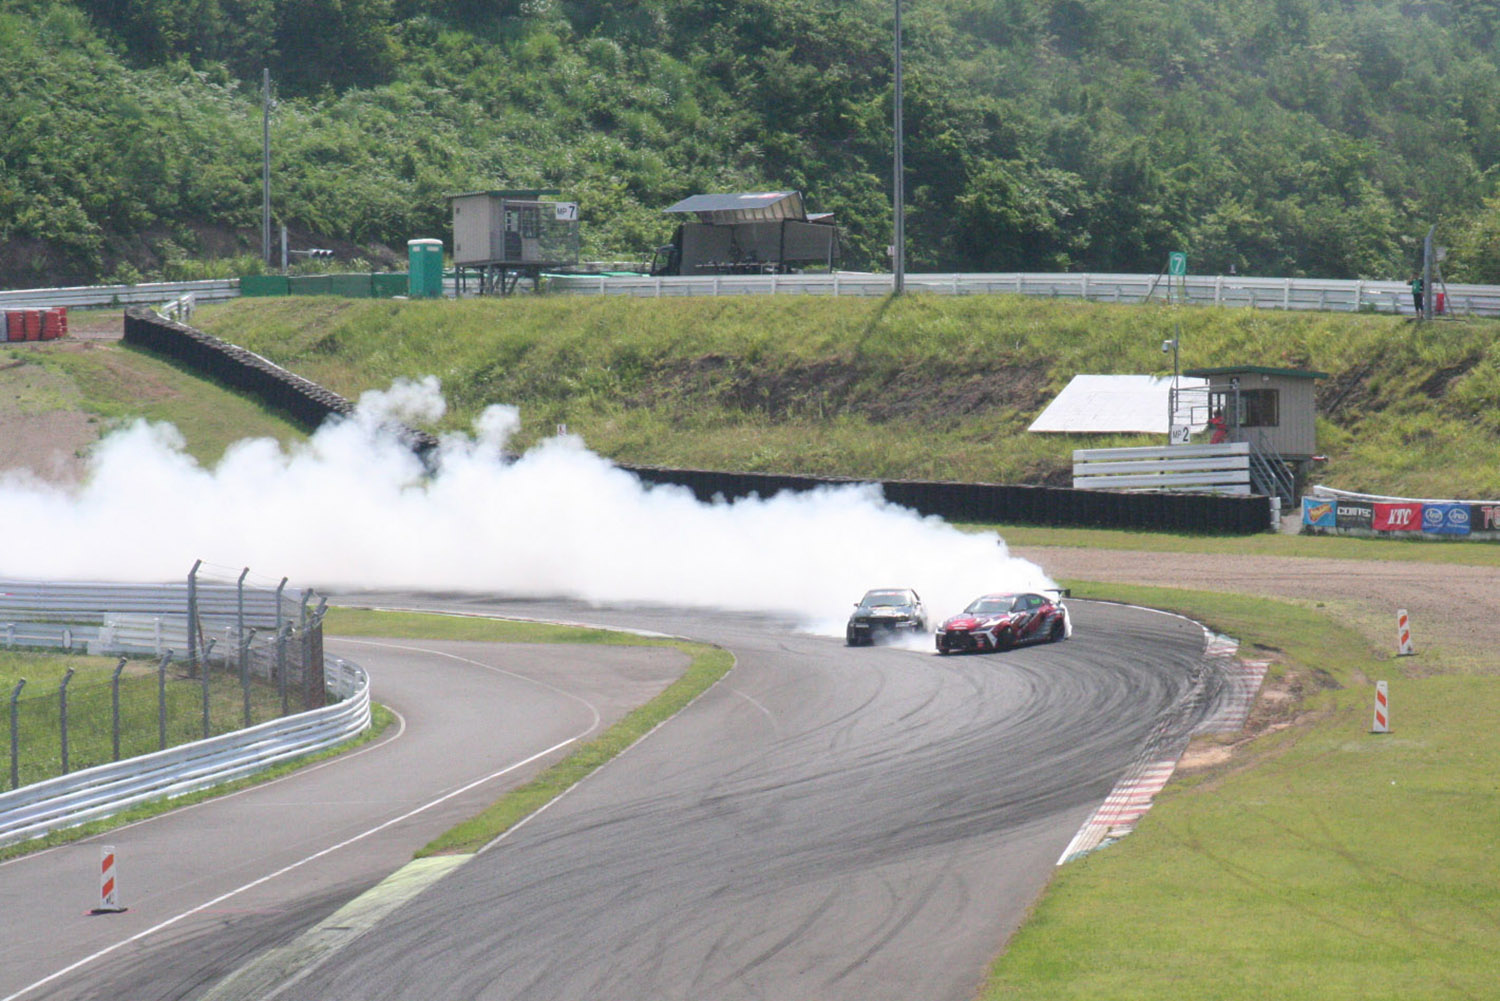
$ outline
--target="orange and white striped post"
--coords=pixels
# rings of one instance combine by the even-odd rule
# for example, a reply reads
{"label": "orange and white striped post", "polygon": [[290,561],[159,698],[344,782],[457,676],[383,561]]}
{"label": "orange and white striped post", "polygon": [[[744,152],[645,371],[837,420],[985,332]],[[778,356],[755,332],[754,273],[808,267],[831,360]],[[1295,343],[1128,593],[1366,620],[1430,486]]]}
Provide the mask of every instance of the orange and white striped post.
{"label": "orange and white striped post", "polygon": [[1386,681],[1377,681],[1372,727],[1371,733],[1390,733],[1389,722],[1388,686]]}
{"label": "orange and white striped post", "polygon": [[1409,620],[1407,610],[1400,608],[1397,612],[1397,656],[1409,656],[1415,654],[1411,636]]}
{"label": "orange and white striped post", "polygon": [[115,850],[113,846],[101,846],[100,905],[92,910],[95,914],[123,912],[128,909],[118,904],[118,888],[115,872]]}

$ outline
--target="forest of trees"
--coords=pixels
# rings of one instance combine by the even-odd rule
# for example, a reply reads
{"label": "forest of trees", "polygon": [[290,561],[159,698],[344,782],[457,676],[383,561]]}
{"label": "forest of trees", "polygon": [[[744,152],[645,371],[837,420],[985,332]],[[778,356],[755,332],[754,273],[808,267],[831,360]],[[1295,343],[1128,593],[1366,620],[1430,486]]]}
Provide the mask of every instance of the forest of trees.
{"label": "forest of trees", "polygon": [[[693,192],[800,189],[813,209],[834,212],[846,233],[844,268],[883,271],[891,235],[892,0],[0,0],[0,285],[11,286],[190,275],[210,258],[259,251],[262,67],[274,75],[273,203],[277,221],[312,239],[401,248],[410,236],[447,236],[447,193],[487,188],[554,187],[580,204],[585,258],[638,260],[670,233],[660,209]],[[1169,250],[1186,250],[1192,272],[1390,278],[1412,273],[1427,226],[1438,224],[1449,279],[1500,282],[1500,0],[903,0],[909,269],[1157,272]]]}

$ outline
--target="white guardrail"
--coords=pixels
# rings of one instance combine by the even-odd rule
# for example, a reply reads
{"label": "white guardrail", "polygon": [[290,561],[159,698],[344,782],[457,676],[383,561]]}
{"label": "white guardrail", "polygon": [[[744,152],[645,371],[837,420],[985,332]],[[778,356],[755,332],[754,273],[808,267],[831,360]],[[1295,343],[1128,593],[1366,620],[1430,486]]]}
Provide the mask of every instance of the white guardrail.
{"label": "white guardrail", "polygon": [[[1197,305],[1413,315],[1416,311],[1406,282],[1235,276],[1192,276],[1170,279],[1158,275],[1087,273],[942,273],[905,275],[906,291],[956,295],[1004,293],[1116,303],[1181,302]],[[826,274],[627,277],[592,275],[547,275],[548,292],[583,295],[611,294],[650,297],[740,295],[828,295],[883,296],[892,292],[892,275],[834,271]],[[217,302],[239,297],[238,278],[207,281],[0,291],[0,308],[95,307],[169,303],[191,294],[195,303]],[[1446,315],[1500,316],[1500,285],[1450,284],[1441,288]],[[457,295],[456,279],[446,278],[445,294]]]}
{"label": "white guardrail", "polygon": [[190,294],[197,303],[226,301],[240,296],[238,278],[200,281],[149,283],[129,285],[89,286],[43,289],[0,291],[0,310],[56,307],[85,308],[120,306],[140,304],[153,305],[166,303]]}
{"label": "white guardrail", "polygon": [[[362,732],[371,722],[369,679],[363,668],[325,655],[324,686],[337,703],[204,740],[38,782],[0,794],[0,846],[103,817],[148,800],[175,796],[245,776],[288,759],[334,746]],[[188,595],[187,583],[145,584],[46,582],[0,579],[0,644],[73,649],[85,645],[91,653],[162,653],[165,646],[185,650]],[[198,617],[209,633],[223,627],[226,649],[232,647],[241,615],[246,625],[274,630],[279,622],[298,619],[311,593],[202,581],[193,588]]]}
{"label": "white guardrail", "polygon": [[243,777],[287,760],[330,747],[364,732],[371,720],[370,682],[364,669],[331,656],[325,660],[326,690],[342,700],[334,705],[270,721],[250,728],[134,758],[89,768],[0,794],[0,845],[6,845],[104,817],[144,802],[177,796]]}

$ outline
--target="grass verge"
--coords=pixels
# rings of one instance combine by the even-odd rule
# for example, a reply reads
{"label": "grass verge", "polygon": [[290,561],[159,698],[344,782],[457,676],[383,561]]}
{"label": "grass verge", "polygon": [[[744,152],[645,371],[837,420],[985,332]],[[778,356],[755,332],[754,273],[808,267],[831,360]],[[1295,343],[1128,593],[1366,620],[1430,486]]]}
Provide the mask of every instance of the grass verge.
{"label": "grass verge", "polygon": [[[1077,596],[1122,600],[1180,611],[1240,639],[1249,656],[1258,649],[1277,660],[1267,687],[1302,694],[1261,723],[1261,733],[1219,764],[1177,776],[1129,838],[1062,868],[1031,917],[994,965],[981,999],[1194,999],[1473,998],[1493,996],[1494,956],[1500,953],[1500,875],[1492,837],[1500,812],[1500,744],[1492,732],[1500,700],[1500,679],[1449,676],[1409,678],[1319,608],[1233,595],[1071,582]],[[1391,681],[1393,733],[1369,734],[1374,676]]]}
{"label": "grass verge", "polygon": [[999,533],[1009,546],[1065,547],[1156,552],[1270,556],[1288,558],[1350,559],[1500,567],[1500,546],[1490,542],[1417,539],[1398,539],[1267,533],[1250,536],[1222,536],[1119,529],[1056,528],[1003,524],[982,527]]}
{"label": "grass verge", "polygon": [[669,647],[685,652],[691,659],[683,675],[646,704],[634,710],[595,739],[583,745],[527,783],[505,794],[480,814],[437,837],[417,853],[417,857],[475,852],[597,770],[698,697],[733,667],[733,657],[727,651],[703,644],[595,629],[477,617],[395,612],[330,608],[324,627],[333,634],[501,642],[554,642]]}

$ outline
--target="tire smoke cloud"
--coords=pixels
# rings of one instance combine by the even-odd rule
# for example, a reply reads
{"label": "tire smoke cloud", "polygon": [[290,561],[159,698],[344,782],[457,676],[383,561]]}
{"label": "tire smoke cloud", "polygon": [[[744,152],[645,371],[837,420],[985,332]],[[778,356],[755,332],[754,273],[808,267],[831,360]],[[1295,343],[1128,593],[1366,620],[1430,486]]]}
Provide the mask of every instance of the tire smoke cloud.
{"label": "tire smoke cloud", "polygon": [[787,614],[818,630],[840,632],[853,603],[871,587],[910,586],[920,591],[935,622],[983,592],[1052,586],[1039,566],[1013,556],[994,535],[969,533],[887,502],[876,485],[846,486],[735,501],[698,502],[685,487],[647,485],[589,450],[578,436],[554,436],[515,458],[503,451],[520,424],[516,408],[492,405],[476,420],[472,434],[446,434],[426,465],[400,440],[395,421],[436,421],[445,411],[439,381],[430,377],[362,395],[354,417],[328,422],[306,442],[285,449],[268,438],[236,442],[212,469],[188,456],[181,434],[171,425],[140,421],[106,436],[94,449],[83,485],[66,490],[13,471],[0,478],[1,576],[36,579],[150,581],[181,580],[196,559],[325,590],[401,588],[575,598],[599,602],[644,602]]}

